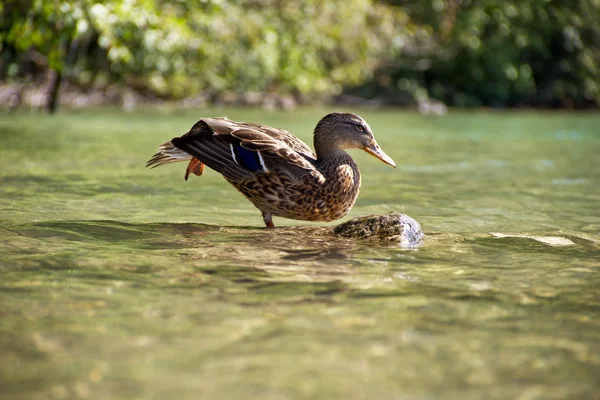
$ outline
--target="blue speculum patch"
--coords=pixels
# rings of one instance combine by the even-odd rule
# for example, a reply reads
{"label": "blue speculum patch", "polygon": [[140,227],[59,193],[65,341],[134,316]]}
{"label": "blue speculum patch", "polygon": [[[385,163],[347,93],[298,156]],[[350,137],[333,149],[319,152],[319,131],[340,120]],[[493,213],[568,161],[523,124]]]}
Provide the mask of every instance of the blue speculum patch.
{"label": "blue speculum patch", "polygon": [[232,143],[232,149],[235,156],[236,162],[241,166],[253,172],[260,172],[265,171],[260,161],[260,157],[258,152],[249,150],[242,147],[240,143]]}

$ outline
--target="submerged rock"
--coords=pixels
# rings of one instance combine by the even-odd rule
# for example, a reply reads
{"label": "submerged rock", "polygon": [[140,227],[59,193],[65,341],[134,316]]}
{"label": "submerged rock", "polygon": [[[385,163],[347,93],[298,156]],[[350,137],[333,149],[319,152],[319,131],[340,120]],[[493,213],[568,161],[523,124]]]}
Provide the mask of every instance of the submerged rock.
{"label": "submerged rock", "polygon": [[337,226],[333,230],[335,234],[345,237],[352,238],[372,238],[399,242],[402,247],[413,247],[420,244],[424,238],[424,234],[419,223],[415,220],[407,215],[395,212],[391,212],[386,214],[361,217],[356,218]]}
{"label": "submerged rock", "polygon": [[515,238],[530,239],[551,246],[565,246],[576,245],[573,241],[567,238],[558,236],[539,236],[521,235],[511,234],[497,233],[491,232],[490,234],[496,238]]}

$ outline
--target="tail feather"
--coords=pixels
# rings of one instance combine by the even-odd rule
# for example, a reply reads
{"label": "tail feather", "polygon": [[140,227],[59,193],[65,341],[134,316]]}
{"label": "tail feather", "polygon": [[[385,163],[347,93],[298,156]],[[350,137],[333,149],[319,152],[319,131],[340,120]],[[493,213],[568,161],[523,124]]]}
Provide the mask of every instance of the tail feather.
{"label": "tail feather", "polygon": [[[146,163],[146,167],[154,168],[159,166],[182,161],[189,161],[185,176],[186,181],[190,174],[201,175],[205,165],[225,176],[228,180],[239,181],[251,175],[256,169],[248,168],[244,161],[248,155],[241,150],[236,151],[235,146],[230,142],[234,139],[226,135],[218,135],[201,119],[199,128],[195,125],[190,132],[180,137],[176,137],[160,146],[157,153]],[[237,162],[236,157],[240,157],[242,165]],[[257,157],[263,160],[259,153]],[[240,147],[238,142],[236,147]]]}
{"label": "tail feather", "polygon": [[185,152],[175,147],[171,142],[168,142],[163,144],[158,148],[158,152],[146,163],[146,167],[156,168],[156,167],[168,164],[177,162],[190,161],[193,157]]}
{"label": "tail feather", "polygon": [[[235,162],[227,163],[221,155],[221,150],[217,148],[213,148],[206,146],[201,149],[196,146],[196,143],[187,143],[185,146],[186,150],[196,154],[202,154],[202,162],[214,170],[234,180],[241,180],[247,175],[247,171],[243,170]],[[229,154],[228,157],[232,157]]]}
{"label": "tail feather", "polygon": [[218,137],[211,132],[210,134],[194,134],[196,135],[187,134],[181,137],[172,139],[173,146],[181,150],[202,162],[212,169],[235,181],[242,180],[250,175],[252,172],[244,168],[236,162],[231,152],[229,143],[223,138]]}

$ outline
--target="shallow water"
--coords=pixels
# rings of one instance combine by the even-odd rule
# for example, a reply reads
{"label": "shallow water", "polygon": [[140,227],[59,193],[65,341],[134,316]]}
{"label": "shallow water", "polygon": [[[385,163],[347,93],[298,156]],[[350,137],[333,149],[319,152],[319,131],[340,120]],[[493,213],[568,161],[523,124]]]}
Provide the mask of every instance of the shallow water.
{"label": "shallow water", "polygon": [[264,230],[259,212],[213,171],[183,182],[184,164],[150,170],[142,167],[160,143],[185,132],[201,116],[227,115],[233,119],[259,122],[292,130],[308,143],[314,123],[328,110],[302,110],[292,113],[234,110],[177,111],[152,109],[124,115],[119,110],[103,109],[48,117],[36,114],[0,114],[0,223],[0,390],[3,399],[162,399],[166,398],[359,399],[517,398],[522,399],[600,398],[600,114],[555,113],[454,113],[442,118],[421,117],[410,111],[359,111],[372,127],[381,146],[399,164],[396,170],[367,155],[354,152],[364,177],[361,194],[349,217],[394,211],[404,212],[419,221],[430,238],[420,249],[407,250],[388,244],[333,238],[327,231],[333,224],[306,223],[275,218],[276,231]]}

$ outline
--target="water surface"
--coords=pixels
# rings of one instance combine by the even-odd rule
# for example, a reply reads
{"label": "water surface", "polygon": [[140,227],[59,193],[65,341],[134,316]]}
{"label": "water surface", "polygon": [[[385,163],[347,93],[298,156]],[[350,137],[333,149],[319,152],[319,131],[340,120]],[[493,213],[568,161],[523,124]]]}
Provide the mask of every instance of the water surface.
{"label": "water surface", "polygon": [[264,230],[259,212],[213,171],[183,181],[184,164],[150,170],[142,167],[160,143],[185,132],[201,116],[226,115],[233,119],[263,123],[292,130],[309,143],[314,123],[329,110],[308,109],[287,113],[222,109],[197,111],[143,110],[128,115],[112,109],[67,112],[51,117],[28,113],[0,114],[0,361],[0,389],[3,399],[162,399],[166,398],[355,399],[518,399],[600,398],[600,115],[570,113],[454,113],[442,118],[422,117],[410,111],[358,111],[372,126],[380,145],[399,164],[396,170],[363,153],[353,152],[363,174],[363,188],[350,217],[393,211],[406,213],[419,221],[430,238],[420,249],[406,250],[390,244],[337,239],[328,234],[329,224],[275,219],[276,231]]}

